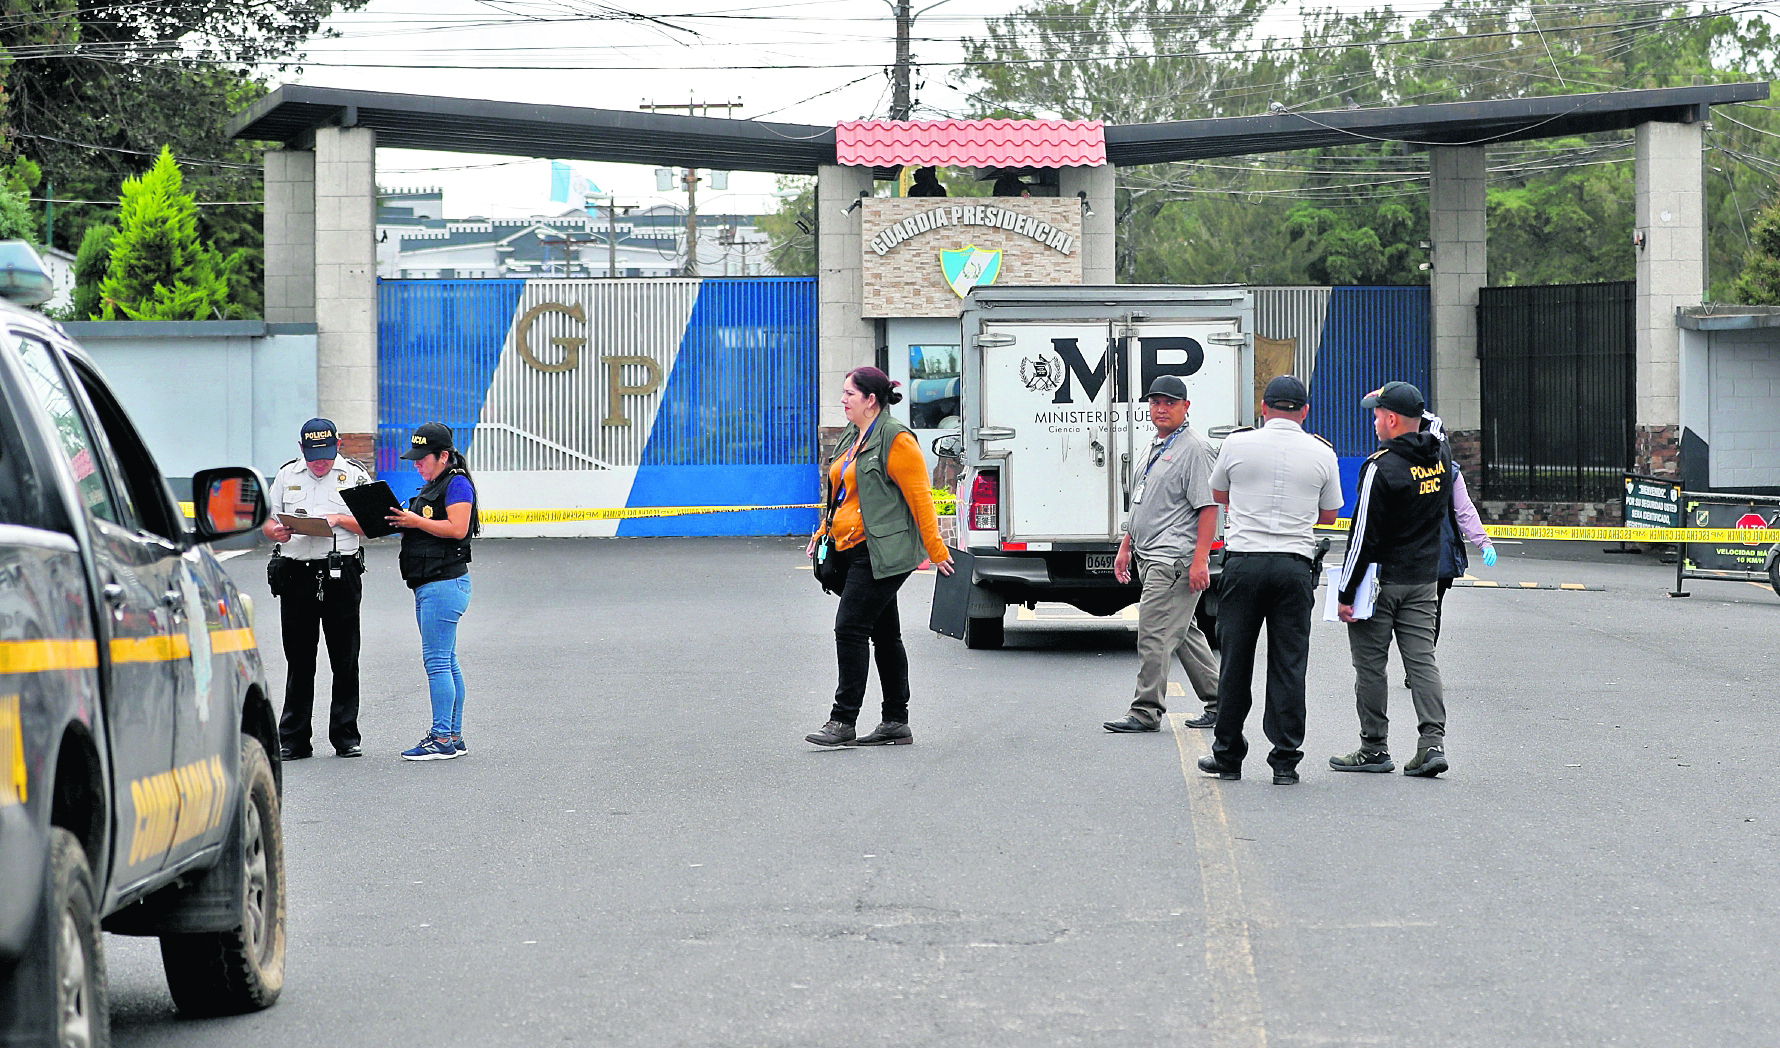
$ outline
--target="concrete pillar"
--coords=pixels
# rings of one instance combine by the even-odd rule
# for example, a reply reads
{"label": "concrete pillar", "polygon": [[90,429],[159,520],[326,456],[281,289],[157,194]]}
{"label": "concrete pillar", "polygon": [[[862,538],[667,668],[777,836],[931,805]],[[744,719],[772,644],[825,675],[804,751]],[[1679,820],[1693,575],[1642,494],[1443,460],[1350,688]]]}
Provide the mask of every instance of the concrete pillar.
{"label": "concrete pillar", "polygon": [[378,419],[377,388],[377,298],[375,244],[375,132],[366,128],[323,127],[315,131],[315,320],[317,324],[317,396],[319,413],[334,420],[340,431],[344,452],[367,463],[374,453]]}
{"label": "concrete pillar", "polygon": [[1681,368],[1680,337],[1675,308],[1702,303],[1705,238],[1701,123],[1642,123],[1635,131],[1634,236],[1643,240],[1636,252],[1636,342],[1637,360],[1634,470],[1651,475],[1673,475],[1679,472]]}
{"label": "concrete pillar", "polygon": [[1475,477],[1481,462],[1481,388],[1477,341],[1477,311],[1480,290],[1487,282],[1486,151],[1477,146],[1431,148],[1430,226],[1431,258],[1431,389],[1425,392],[1433,410],[1443,417],[1458,463]]}
{"label": "concrete pillar", "polygon": [[1080,253],[1083,270],[1083,283],[1090,285],[1110,285],[1116,283],[1115,169],[1110,163],[1093,167],[1066,167],[1059,170],[1059,196],[1071,199],[1084,191],[1093,214],[1084,216]]}
{"label": "concrete pillar", "polygon": [[863,245],[861,235],[861,217],[858,211],[842,214],[864,192],[872,190],[872,169],[868,167],[824,166],[819,169],[816,199],[819,332],[819,425],[827,441],[829,431],[837,431],[846,424],[838,402],[841,381],[849,370],[875,363],[875,323],[863,318]]}
{"label": "concrete pillar", "polygon": [[265,319],[271,323],[315,323],[315,153],[307,150],[271,149],[264,154],[264,237]]}

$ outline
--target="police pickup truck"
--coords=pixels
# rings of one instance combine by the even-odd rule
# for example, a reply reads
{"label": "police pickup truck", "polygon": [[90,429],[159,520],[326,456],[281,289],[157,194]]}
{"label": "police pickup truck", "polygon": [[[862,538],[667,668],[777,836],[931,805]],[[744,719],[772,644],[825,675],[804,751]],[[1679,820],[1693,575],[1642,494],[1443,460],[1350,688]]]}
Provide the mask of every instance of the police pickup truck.
{"label": "police pickup truck", "polygon": [[[1216,448],[1231,430],[1254,419],[1253,295],[1241,288],[1124,286],[974,287],[961,316],[963,349],[961,431],[934,440],[935,455],[958,458],[965,467],[957,507],[957,543],[974,555],[975,568],[965,643],[972,648],[1001,647],[1006,605],[1059,601],[1096,615],[1111,615],[1138,601],[1140,588],[1114,579],[1113,560],[1129,514],[1131,483],[1154,434],[1144,394],[1156,376],[1178,375],[1190,391],[1189,424]],[[1214,638],[1215,588],[1199,603],[1201,626]]]}
{"label": "police pickup truck", "polygon": [[[100,931],[159,937],[165,972],[177,1007],[188,1016],[240,1012],[272,1005],[283,985],[285,905],[277,733],[245,599],[203,543],[256,528],[266,515],[261,479],[249,468],[208,470],[194,477],[194,535],[143,442],[89,358],[57,325],[8,301],[0,301],[0,1045],[91,1046],[109,1044],[106,981]],[[0,293],[13,300],[42,301],[41,265],[23,244],[0,244]]]}

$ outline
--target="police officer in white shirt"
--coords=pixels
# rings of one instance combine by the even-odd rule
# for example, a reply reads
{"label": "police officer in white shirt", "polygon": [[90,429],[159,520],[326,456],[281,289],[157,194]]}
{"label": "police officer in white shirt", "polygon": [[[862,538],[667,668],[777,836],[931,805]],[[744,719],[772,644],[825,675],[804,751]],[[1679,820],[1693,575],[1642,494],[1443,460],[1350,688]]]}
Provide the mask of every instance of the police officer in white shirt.
{"label": "police officer in white shirt", "polygon": [[1328,442],[1304,432],[1302,425],[1309,411],[1307,389],[1296,377],[1284,375],[1271,379],[1263,391],[1262,427],[1230,433],[1222,446],[1211,481],[1213,499],[1227,507],[1224,562],[1220,583],[1218,634],[1222,659],[1218,689],[1218,709],[1212,753],[1198,761],[1201,771],[1236,780],[1248,748],[1242,728],[1252,705],[1251,685],[1256,644],[1264,624],[1268,634],[1268,673],[1263,730],[1273,746],[1268,758],[1276,785],[1297,784],[1305,726],[1305,680],[1316,585],[1314,526],[1332,523],[1343,501],[1336,457]]}
{"label": "police officer in white shirt", "polygon": [[[328,737],[338,757],[361,756],[361,738],[358,726],[361,577],[363,569],[361,529],[340,495],[342,489],[369,483],[372,478],[363,466],[339,454],[338,430],[330,419],[315,418],[303,425],[300,440],[302,457],[283,464],[272,483],[264,534],[278,544],[268,571],[274,594],[280,599],[283,646],[287,664],[285,699],[279,727],[283,760],[312,757],[312,721],[318,640],[325,634],[332,677]],[[330,535],[299,534],[280,520],[280,515],[325,520]]]}

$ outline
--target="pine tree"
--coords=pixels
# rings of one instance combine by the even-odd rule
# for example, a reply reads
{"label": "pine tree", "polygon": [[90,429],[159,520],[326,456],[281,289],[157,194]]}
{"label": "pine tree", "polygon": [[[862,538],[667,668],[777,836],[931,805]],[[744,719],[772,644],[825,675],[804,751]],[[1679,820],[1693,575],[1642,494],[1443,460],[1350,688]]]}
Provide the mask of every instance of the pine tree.
{"label": "pine tree", "polygon": [[75,283],[70,309],[70,318],[76,320],[101,319],[104,314],[100,288],[109,271],[112,245],[117,233],[116,227],[108,224],[99,224],[87,227],[79,243],[74,269]]}
{"label": "pine tree", "polygon": [[228,289],[220,257],[197,237],[197,210],[191,196],[183,192],[181,175],[169,149],[165,147],[149,172],[142,177],[126,179],[122,186],[119,229],[112,243],[107,274],[100,287],[103,319],[160,320],[205,320],[228,315]]}
{"label": "pine tree", "polygon": [[1761,211],[1750,230],[1750,245],[1741,274],[1733,287],[1733,299],[1739,305],[1780,305],[1780,197]]}

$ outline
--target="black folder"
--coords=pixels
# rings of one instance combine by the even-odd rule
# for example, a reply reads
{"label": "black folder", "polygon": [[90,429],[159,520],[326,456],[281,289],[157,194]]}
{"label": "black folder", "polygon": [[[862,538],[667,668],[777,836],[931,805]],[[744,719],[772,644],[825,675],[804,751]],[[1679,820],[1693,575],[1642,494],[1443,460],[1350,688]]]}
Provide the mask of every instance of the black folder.
{"label": "black folder", "polygon": [[386,519],[390,512],[403,508],[386,482],[376,481],[368,484],[340,489],[340,495],[358,523],[365,538],[379,538],[395,533],[398,529],[391,526]]}
{"label": "black folder", "polygon": [[933,631],[955,639],[964,639],[973,588],[974,557],[969,553],[949,548],[954,571],[950,576],[936,573],[929,627]]}

